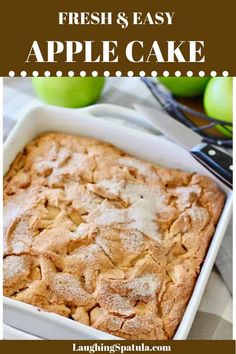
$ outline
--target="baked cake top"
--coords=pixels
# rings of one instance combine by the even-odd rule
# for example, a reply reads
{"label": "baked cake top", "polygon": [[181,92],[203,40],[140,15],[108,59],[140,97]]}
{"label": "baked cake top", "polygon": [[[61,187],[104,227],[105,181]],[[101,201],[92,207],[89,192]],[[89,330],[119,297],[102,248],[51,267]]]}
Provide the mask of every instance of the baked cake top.
{"label": "baked cake top", "polygon": [[18,155],[4,179],[4,294],[13,298],[59,314],[118,336],[130,339],[167,339],[172,337],[182,317],[191,294],[202,262],[224,204],[224,195],[211,180],[198,174],[163,168],[137,159],[108,144],[93,139],[58,133],[48,133],[37,138],[27,145],[22,153]]}

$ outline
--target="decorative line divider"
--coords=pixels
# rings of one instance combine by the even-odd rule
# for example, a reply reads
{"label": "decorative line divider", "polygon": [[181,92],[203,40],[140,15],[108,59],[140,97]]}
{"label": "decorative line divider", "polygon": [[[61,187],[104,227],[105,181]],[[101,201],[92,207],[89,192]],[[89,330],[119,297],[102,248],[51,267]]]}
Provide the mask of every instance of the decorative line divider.
{"label": "decorative line divider", "polygon": [[[219,74],[214,70],[207,74],[205,71],[200,71],[196,73],[192,71],[187,71],[185,74],[180,71],[175,71],[173,74],[166,70],[158,74],[157,70],[149,72],[141,71],[137,74],[132,71],[125,72],[117,71],[112,76],[110,71],[104,71],[100,76],[108,77],[111,76],[121,77],[122,76],[127,76],[129,77],[138,76],[142,77],[149,76],[155,77],[160,76],[168,77],[169,76],[174,76],[178,77],[185,76],[189,77],[196,76],[202,77],[207,76],[215,77],[218,76],[229,77],[229,71],[224,71]],[[96,77],[100,74],[96,71],[89,72],[83,71],[76,73],[71,70],[64,73],[60,70],[53,73],[46,69],[42,74],[37,71],[33,71],[31,75],[29,72],[29,76],[37,77],[38,76],[43,76],[47,77],[54,76],[58,77],[65,76],[71,77],[76,76],[84,77],[89,76]],[[24,77],[28,76],[26,71],[22,70],[19,75],[14,71],[10,70],[8,74],[9,77],[19,76]]]}

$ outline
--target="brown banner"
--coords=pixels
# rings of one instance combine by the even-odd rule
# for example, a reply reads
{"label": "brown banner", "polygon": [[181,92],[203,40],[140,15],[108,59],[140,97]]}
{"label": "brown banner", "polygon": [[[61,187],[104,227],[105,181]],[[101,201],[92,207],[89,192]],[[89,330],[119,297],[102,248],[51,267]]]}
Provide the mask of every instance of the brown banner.
{"label": "brown banner", "polygon": [[14,341],[1,341],[0,346],[1,353],[13,354],[20,353],[48,354],[55,353],[59,354],[80,353],[123,353],[147,353],[151,352],[155,353],[162,352],[169,352],[173,354],[182,354],[186,353],[197,354],[219,354],[235,354],[235,341],[152,341],[88,341],[84,340],[76,341],[55,340],[49,341],[38,341],[16,340]]}
{"label": "brown banner", "polygon": [[161,76],[166,69],[173,76],[178,69],[184,77],[191,70],[196,77],[203,70],[207,76],[213,71],[221,77],[226,70],[231,77],[236,75],[236,54],[234,43],[233,25],[235,21],[234,0],[229,0],[212,2],[204,0],[190,1],[183,0],[169,1],[164,0],[127,1],[89,0],[83,1],[67,0],[48,1],[44,0],[36,2],[23,0],[18,2],[4,1],[1,5],[0,37],[1,43],[0,76],[8,76],[11,70],[12,75],[20,76],[22,71],[26,71],[22,75],[32,76],[32,71],[38,71],[39,75],[44,75],[45,71],[49,71],[54,77],[59,69],[66,76],[71,69],[76,75],[91,75],[92,71],[97,71],[99,75],[104,75],[104,71],[109,71],[108,75],[115,75],[118,70],[123,76],[127,76],[130,70],[135,75],[144,74],[149,76],[154,69]]}

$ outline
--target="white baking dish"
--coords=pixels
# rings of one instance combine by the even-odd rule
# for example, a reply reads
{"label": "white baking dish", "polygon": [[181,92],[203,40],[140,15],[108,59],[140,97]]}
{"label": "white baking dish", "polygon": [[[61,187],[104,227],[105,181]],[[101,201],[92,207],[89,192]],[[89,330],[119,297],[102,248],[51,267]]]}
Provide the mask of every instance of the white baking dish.
{"label": "white baking dish", "polygon": [[[107,118],[126,118],[130,121],[135,121],[137,117],[137,112],[128,109],[109,105],[95,105],[79,110],[67,109],[43,106],[35,108],[26,114],[18,123],[4,145],[4,173],[6,172],[18,152],[39,133],[50,131],[57,131],[83,135],[109,142],[137,157],[161,165],[173,168],[178,168],[191,172],[195,171],[201,174],[215,178],[187,152],[180,147],[161,136],[157,136],[122,125]],[[110,335],[61,316],[43,311],[29,305],[5,297],[4,302],[4,322],[9,325],[40,337],[48,339],[118,339]],[[217,227],[192,295],[182,320],[173,339],[186,339],[194,318],[223,237],[232,211],[232,192],[219,182],[218,183],[227,195],[225,206]]]}
{"label": "white baking dish", "polygon": [[21,331],[19,330],[4,324],[3,327],[3,339],[6,340],[39,340],[40,338]]}

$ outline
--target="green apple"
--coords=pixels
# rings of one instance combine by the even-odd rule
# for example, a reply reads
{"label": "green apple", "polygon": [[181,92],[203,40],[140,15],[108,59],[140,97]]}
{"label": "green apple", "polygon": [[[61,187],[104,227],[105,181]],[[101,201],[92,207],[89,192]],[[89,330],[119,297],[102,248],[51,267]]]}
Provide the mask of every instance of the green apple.
{"label": "green apple", "polygon": [[209,77],[202,77],[204,78],[198,77],[159,77],[158,79],[173,95],[181,97],[191,97],[200,96],[202,95],[209,80]]}
{"label": "green apple", "polygon": [[[225,77],[215,77],[210,80],[206,87],[204,95],[204,104],[205,112],[210,116],[216,119],[223,120],[227,122],[232,122],[233,118],[233,81],[231,77],[223,78]],[[216,128],[228,137],[232,137],[232,133],[226,131],[222,126],[216,126]],[[227,126],[231,131],[232,132],[232,127]]]}
{"label": "green apple", "polygon": [[31,79],[36,92],[36,93],[41,100],[48,104],[72,108],[77,108],[86,106],[91,104],[95,102],[98,98],[104,86],[105,78],[101,77],[36,77]]}

